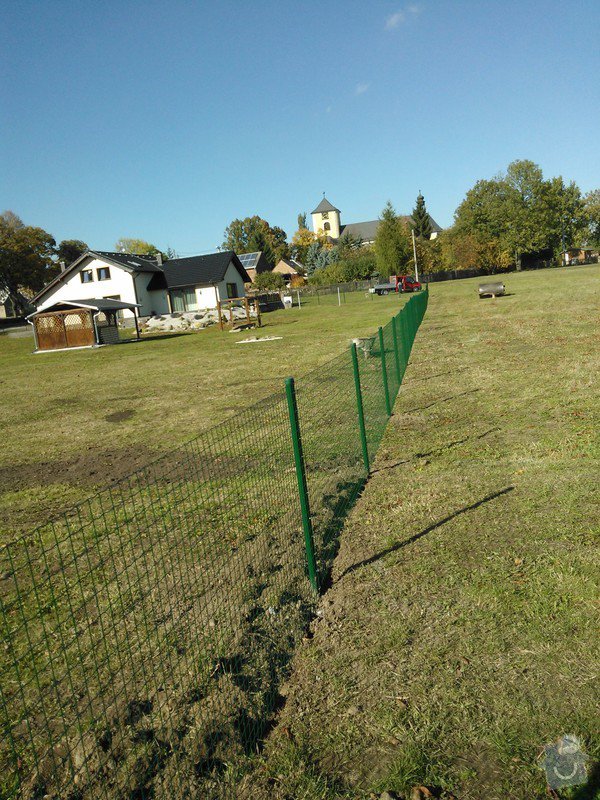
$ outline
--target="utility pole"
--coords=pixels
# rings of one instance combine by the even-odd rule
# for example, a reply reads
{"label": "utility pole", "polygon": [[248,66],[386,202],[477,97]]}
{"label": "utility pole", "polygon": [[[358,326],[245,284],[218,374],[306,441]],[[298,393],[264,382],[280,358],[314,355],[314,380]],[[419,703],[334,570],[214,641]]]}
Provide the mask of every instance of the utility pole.
{"label": "utility pole", "polygon": [[411,230],[412,238],[413,250],[415,266],[415,279],[418,283],[419,279],[418,268],[417,258],[416,243],[414,229]]}

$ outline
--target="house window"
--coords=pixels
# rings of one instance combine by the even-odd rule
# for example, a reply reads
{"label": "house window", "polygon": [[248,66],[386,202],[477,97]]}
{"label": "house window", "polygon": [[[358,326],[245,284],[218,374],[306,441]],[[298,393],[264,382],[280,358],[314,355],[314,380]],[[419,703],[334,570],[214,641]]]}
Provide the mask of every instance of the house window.
{"label": "house window", "polygon": [[198,310],[198,303],[194,286],[189,288],[177,289],[171,290],[170,294],[171,300],[171,305],[174,312],[194,311]]}
{"label": "house window", "polygon": [[227,283],[226,287],[227,289],[227,297],[230,298],[236,298],[237,296],[237,284],[235,283]]}
{"label": "house window", "polygon": [[110,267],[101,267],[97,269],[97,281],[110,280]]}
{"label": "house window", "polygon": [[329,231],[330,229],[330,223],[328,222],[324,222],[324,231]]}
{"label": "house window", "polygon": [[93,271],[91,270],[82,270],[80,274],[80,278],[82,283],[86,283],[93,282]]}

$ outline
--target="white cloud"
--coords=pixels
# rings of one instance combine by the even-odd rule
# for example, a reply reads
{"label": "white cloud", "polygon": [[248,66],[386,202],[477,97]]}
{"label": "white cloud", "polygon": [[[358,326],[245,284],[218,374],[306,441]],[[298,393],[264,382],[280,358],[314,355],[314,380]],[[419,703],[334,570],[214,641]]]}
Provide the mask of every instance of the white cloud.
{"label": "white cloud", "polygon": [[356,87],[355,91],[357,95],[363,94],[367,92],[370,86],[370,84],[365,82],[361,82],[356,85]]}
{"label": "white cloud", "polygon": [[385,25],[386,29],[391,30],[396,28],[407,19],[407,15],[418,15],[421,11],[421,6],[417,4],[411,4],[406,6],[403,10],[399,10],[387,17]]}
{"label": "white cloud", "polygon": [[397,28],[399,24],[405,20],[405,15],[403,11],[399,11],[387,17],[386,24],[386,29],[392,29]]}

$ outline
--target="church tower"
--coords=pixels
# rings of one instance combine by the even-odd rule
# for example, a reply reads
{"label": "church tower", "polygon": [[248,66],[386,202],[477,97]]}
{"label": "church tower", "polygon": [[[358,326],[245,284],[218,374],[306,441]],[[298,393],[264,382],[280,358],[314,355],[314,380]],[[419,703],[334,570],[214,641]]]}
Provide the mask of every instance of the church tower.
{"label": "church tower", "polygon": [[313,231],[317,234],[321,232],[336,240],[340,238],[340,211],[336,208],[323,196],[323,199],[311,214],[313,226]]}

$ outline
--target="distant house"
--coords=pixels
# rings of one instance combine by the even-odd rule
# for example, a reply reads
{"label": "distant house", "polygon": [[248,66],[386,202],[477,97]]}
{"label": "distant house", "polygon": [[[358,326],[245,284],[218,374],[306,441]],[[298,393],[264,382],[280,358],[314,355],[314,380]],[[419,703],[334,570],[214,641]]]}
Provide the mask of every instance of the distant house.
{"label": "distant house", "polygon": [[282,274],[288,284],[294,276],[302,275],[306,272],[302,264],[294,259],[290,258],[281,258],[272,271],[276,273]]}
{"label": "distant house", "polygon": [[[345,234],[362,239],[363,245],[370,245],[374,243],[380,219],[363,222],[341,225],[341,212],[324,197],[311,214],[314,232],[324,234],[335,242]],[[429,216],[432,231],[430,238],[434,240],[443,229]],[[412,218],[408,216],[401,217],[408,225],[412,225]]]}
{"label": "distant house", "polygon": [[125,317],[133,317],[137,314],[142,317],[180,311],[214,308],[219,300],[244,296],[244,282],[249,282],[249,278],[235,253],[231,251],[171,260],[163,264],[162,258],[101,251],[88,251],[63,271],[32,299],[38,312],[61,303],[82,303],[81,297],[89,304],[96,300],[108,300],[122,303],[120,314]]}
{"label": "distant house", "polygon": [[238,256],[242,265],[246,271],[249,277],[251,282],[254,282],[256,275],[273,269],[272,265],[268,262],[263,252],[261,250],[256,252],[240,254]]}
{"label": "distant house", "polygon": [[567,249],[564,254],[566,264],[571,265],[581,263],[589,263],[597,260],[600,253],[600,247],[589,245],[582,245]]}

